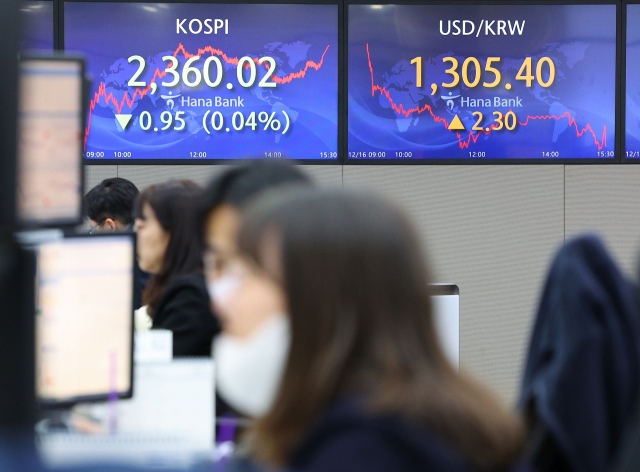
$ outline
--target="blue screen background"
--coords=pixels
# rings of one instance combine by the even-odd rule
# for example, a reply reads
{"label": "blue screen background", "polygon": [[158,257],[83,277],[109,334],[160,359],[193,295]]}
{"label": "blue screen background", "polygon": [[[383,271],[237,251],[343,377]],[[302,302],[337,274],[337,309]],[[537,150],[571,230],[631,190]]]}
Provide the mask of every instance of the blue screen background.
{"label": "blue screen background", "polygon": [[635,159],[640,158],[640,5],[627,5],[627,38],[626,61],[626,118],[625,122],[626,132],[626,157]]}
{"label": "blue screen background", "polygon": [[23,32],[20,47],[21,50],[37,50],[52,51],[54,47],[53,32],[53,1],[42,1],[32,0],[32,1],[22,1],[20,8]]}
{"label": "blue screen background", "polygon": [[[543,158],[614,158],[615,126],[616,8],[612,5],[481,6],[461,5],[444,6],[350,5],[348,53],[349,61],[348,99],[349,121],[349,157],[466,159]],[[440,87],[441,82],[450,82],[450,76],[443,71],[452,65],[441,60],[448,55],[459,60],[458,73],[466,56],[476,56],[483,68],[488,56],[503,58],[497,67],[502,73],[502,82],[494,89],[481,87],[482,81],[493,81],[493,74],[483,73],[480,85],[471,89],[463,84],[453,89]],[[523,34],[511,36],[441,35],[440,20],[455,20],[473,20],[476,26],[483,20],[526,20]],[[556,69],[555,82],[548,88],[542,88],[536,83],[530,88],[515,77],[526,56],[533,57],[534,72],[538,58],[546,56],[552,58]],[[510,108],[516,113],[519,124],[513,132],[505,130],[485,132],[469,131],[477,120],[471,113],[480,110],[484,115],[483,127],[491,125],[493,110],[506,113]],[[447,104],[446,95],[450,92],[461,97],[490,99],[493,106],[495,97],[520,99],[521,106],[509,108],[463,106],[460,97]],[[416,68],[409,62],[418,55],[423,58],[423,88],[415,87]],[[467,131],[450,131],[446,128],[457,114]],[[437,94],[431,95],[431,83],[438,84]],[[505,88],[507,82],[512,85],[511,91]],[[412,108],[420,111],[401,113]]]}
{"label": "blue screen background", "polygon": [[[276,157],[303,159],[337,158],[338,78],[337,66],[338,50],[338,10],[336,5],[270,5],[144,4],[69,2],[65,4],[65,50],[83,52],[94,81],[85,158],[168,159],[189,159],[196,158],[221,159]],[[134,54],[146,58],[147,67],[140,79],[149,83],[156,69],[163,71],[168,63],[161,60],[162,56],[174,54],[181,43],[189,54],[196,54],[200,48],[212,46],[232,58],[272,56],[277,62],[276,75],[280,77],[298,73],[311,61],[320,67],[316,69],[308,67],[305,75],[271,89],[254,86],[248,89],[239,86],[235,66],[223,61],[225,70],[223,83],[214,89],[203,84],[195,89],[184,86],[182,78],[177,86],[169,88],[160,84],[169,78],[157,79],[158,90],[141,98],[137,95],[131,107],[122,100],[126,92],[130,98],[136,91],[127,84],[139,67],[137,62],[128,63],[127,58]],[[231,125],[232,114],[241,110],[246,118],[252,111],[272,113],[283,122],[280,131],[263,130],[264,123],[258,123],[256,132],[248,128],[236,132]],[[175,25],[178,18],[187,20],[186,27],[191,19],[229,19],[229,34],[177,34]],[[186,130],[142,131],[139,117],[144,110],[151,113],[154,125],[161,127],[160,116],[163,111],[185,111]],[[223,130],[208,135],[203,128],[203,117],[207,110],[222,112],[229,131]],[[182,100],[186,99],[239,99],[244,107],[218,108],[211,106],[192,106]],[[117,125],[115,113],[129,113],[133,116],[125,131]],[[291,119],[290,130],[283,136],[284,124],[283,109]],[[186,59],[180,51],[176,56],[180,64],[179,73]],[[200,70],[209,53],[205,53],[196,65]],[[267,70],[258,65],[258,80]],[[171,104],[166,98],[170,94],[176,97]],[[227,90],[226,83],[234,85],[232,90]]]}

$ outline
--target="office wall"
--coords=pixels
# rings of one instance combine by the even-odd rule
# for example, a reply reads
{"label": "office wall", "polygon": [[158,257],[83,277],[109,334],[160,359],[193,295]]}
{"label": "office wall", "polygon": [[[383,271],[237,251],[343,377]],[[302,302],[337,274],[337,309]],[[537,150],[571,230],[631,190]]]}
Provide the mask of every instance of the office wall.
{"label": "office wall", "polygon": [[638,250],[640,246],[640,166],[625,165],[623,166],[567,166],[565,186],[566,205],[565,232],[567,237],[586,231],[597,231],[613,251],[619,263],[627,273],[633,276],[637,275]]}
{"label": "office wall", "polygon": [[[586,230],[594,230],[601,233],[624,269],[631,275],[635,270],[636,247],[640,244],[640,166],[625,165],[593,166],[524,166],[350,166],[307,166],[303,167],[322,185],[341,186],[345,188],[365,188],[392,198],[405,208],[414,220],[427,247],[434,281],[458,283],[461,295],[461,364],[489,383],[511,402],[516,399],[527,341],[543,279],[554,252],[564,239]],[[118,176],[132,179],[140,188],[171,178],[191,178],[203,184],[223,166],[86,166],[87,189],[105,178]]]}

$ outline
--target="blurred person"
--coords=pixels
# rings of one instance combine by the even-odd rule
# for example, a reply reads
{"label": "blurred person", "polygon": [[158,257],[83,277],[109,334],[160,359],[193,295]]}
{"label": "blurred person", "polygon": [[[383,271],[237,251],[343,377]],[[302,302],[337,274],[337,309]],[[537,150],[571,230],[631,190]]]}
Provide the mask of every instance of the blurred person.
{"label": "blurred person", "polygon": [[414,228],[399,210],[374,196],[305,189],[262,198],[244,213],[238,239],[239,255],[222,272],[212,293],[224,332],[213,342],[218,391],[232,406],[258,417],[248,435],[249,456],[267,469],[275,467],[289,470],[389,472],[427,470],[466,471],[511,469],[523,449],[524,429],[521,419],[504,407],[490,391],[449,363],[440,345],[433,320],[425,259]]}
{"label": "blurred person", "polygon": [[[220,275],[221,268],[229,264],[237,254],[236,241],[237,233],[241,220],[242,208],[249,202],[267,190],[295,185],[313,185],[309,177],[290,162],[275,160],[260,160],[249,162],[226,170],[212,180],[203,193],[199,208],[199,226],[205,250],[204,254],[205,274],[210,287],[225,290],[224,284],[212,284]],[[251,414],[245,410],[232,409],[216,394],[216,411],[218,415]],[[258,307],[257,314],[262,311]]]}
{"label": "blurred person", "polygon": [[136,200],[134,208],[138,263],[142,269],[153,274],[143,294],[143,301],[146,305],[148,314],[152,321],[152,329],[167,329],[173,331],[173,356],[210,356],[213,336],[220,331],[218,323],[212,314],[203,272],[202,250],[196,228],[194,207],[201,192],[201,188],[191,181],[171,181],[167,183],[152,186],[144,190]]}
{"label": "blurred person", "polygon": [[241,211],[244,206],[264,192],[278,187],[301,186],[311,186],[312,182],[306,174],[289,162],[276,160],[261,160],[250,162],[228,170],[215,178],[204,191],[200,206],[199,225],[201,229],[205,248],[205,267],[207,279],[209,283],[219,277],[220,269],[230,262],[237,252],[236,243],[237,232],[241,222]]}
{"label": "blurred person", "polygon": [[[89,233],[113,231],[133,231],[134,220],[133,215],[134,202],[139,193],[138,189],[131,181],[121,178],[110,178],[104,180],[87,193],[84,198],[84,210],[91,226]],[[136,310],[142,306],[142,295],[151,275],[142,271],[136,261],[134,267],[134,280],[135,284],[134,297],[134,309]]]}
{"label": "blurred person", "polygon": [[116,231],[131,230],[133,226],[133,208],[134,202],[139,193],[138,189],[131,181],[121,178],[110,178],[104,180],[87,193],[84,198],[85,212],[91,224],[91,231]]}

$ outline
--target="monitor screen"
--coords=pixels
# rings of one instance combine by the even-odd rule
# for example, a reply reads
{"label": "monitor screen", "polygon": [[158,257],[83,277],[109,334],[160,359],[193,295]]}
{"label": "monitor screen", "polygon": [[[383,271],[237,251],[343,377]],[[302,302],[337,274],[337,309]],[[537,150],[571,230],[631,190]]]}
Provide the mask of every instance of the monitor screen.
{"label": "monitor screen", "polygon": [[177,159],[186,162],[198,160],[253,158],[337,159],[338,77],[338,5],[282,4],[211,4],[64,2],[65,50],[85,53],[94,81],[86,132],[85,159],[121,159],[128,160]]}
{"label": "monitor screen", "polygon": [[53,51],[54,47],[54,27],[53,0],[22,0],[20,10],[22,18],[22,38],[20,45],[20,50],[38,50]]}
{"label": "monitor screen", "polygon": [[30,226],[53,224],[78,224],[82,218],[82,132],[84,124],[83,109],[83,64],[80,60],[58,59],[33,59],[21,59],[19,66],[18,152],[17,173],[17,216],[22,224]]}
{"label": "monitor screen", "polygon": [[460,301],[459,288],[453,284],[436,284],[429,286],[432,292],[431,299],[433,314],[433,318],[437,333],[443,350],[448,359],[454,366],[459,367],[460,349]]}
{"label": "monitor screen", "polygon": [[462,159],[469,160],[524,159],[614,159],[616,100],[616,5],[459,5],[350,5],[348,12],[348,159]]}
{"label": "monitor screen", "polygon": [[66,403],[89,399],[106,399],[109,395],[130,396],[132,391],[133,298],[134,236],[130,234],[115,235],[76,236],[43,244],[39,247],[37,261],[37,319],[36,323],[37,393],[41,402]]}
{"label": "monitor screen", "polygon": [[640,159],[640,4],[632,4],[627,6],[627,33],[626,56],[626,117],[625,121],[626,135],[626,149],[625,155],[627,159]]}

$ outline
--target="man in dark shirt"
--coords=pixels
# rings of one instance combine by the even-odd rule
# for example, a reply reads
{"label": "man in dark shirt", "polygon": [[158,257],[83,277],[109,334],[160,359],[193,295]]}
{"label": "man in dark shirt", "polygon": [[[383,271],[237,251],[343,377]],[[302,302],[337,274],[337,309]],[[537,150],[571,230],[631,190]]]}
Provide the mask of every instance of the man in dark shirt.
{"label": "man in dark shirt", "polygon": [[[85,195],[84,201],[85,214],[91,225],[90,233],[112,231],[129,232],[133,231],[133,208],[134,202],[139,192],[138,188],[131,182],[122,178],[110,178],[104,180]],[[134,271],[135,290],[134,295],[134,310],[142,307],[142,293],[151,275],[140,269],[137,262],[135,262]]]}

